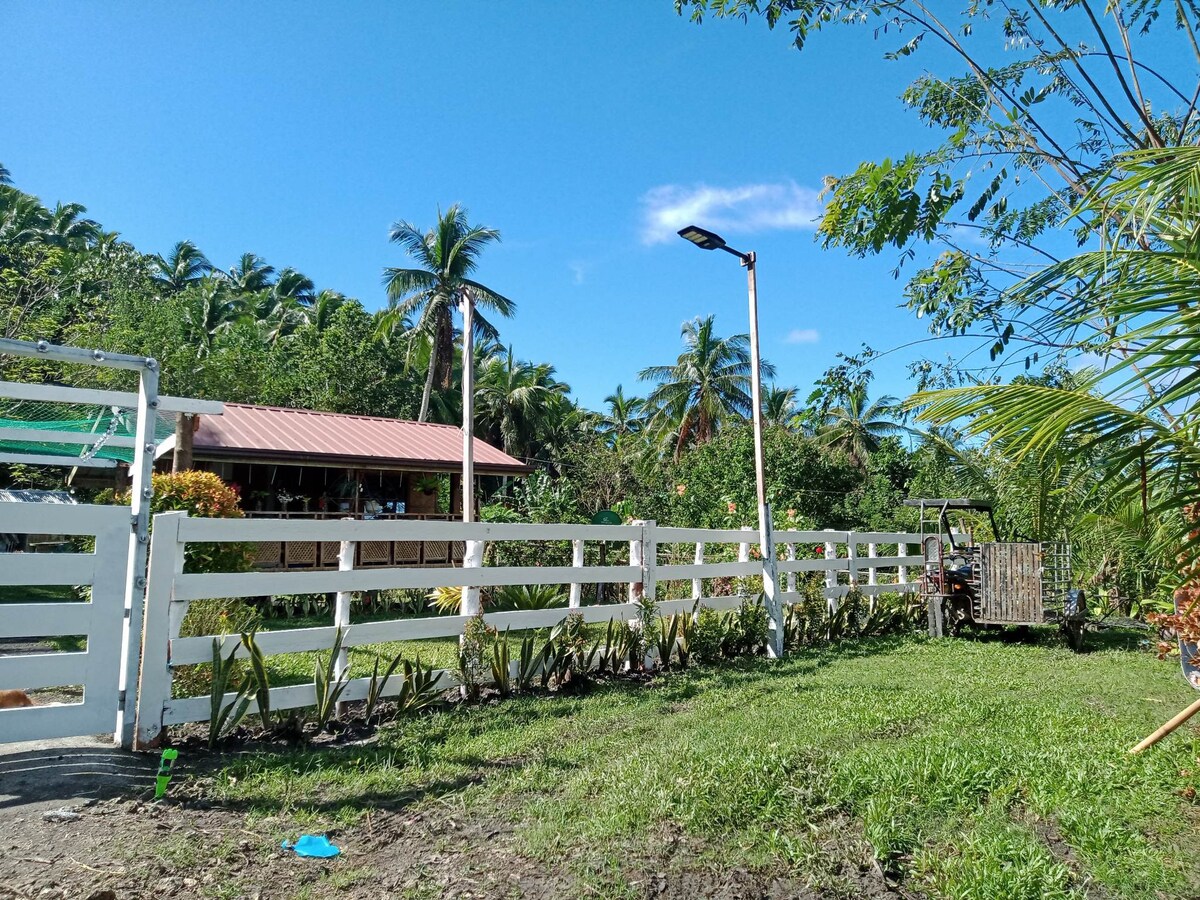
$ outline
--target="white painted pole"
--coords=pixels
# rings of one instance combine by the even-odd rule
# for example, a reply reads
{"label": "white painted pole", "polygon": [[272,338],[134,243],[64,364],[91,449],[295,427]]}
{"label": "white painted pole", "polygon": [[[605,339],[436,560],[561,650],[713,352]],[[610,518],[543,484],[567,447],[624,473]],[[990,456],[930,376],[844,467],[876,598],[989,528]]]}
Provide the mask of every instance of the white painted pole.
{"label": "white painted pole", "polygon": [[780,659],[783,655],[784,624],[777,585],[778,577],[770,508],[766,500],[763,431],[760,343],[759,338],[756,269],[756,254],[752,251],[742,256],[742,263],[747,268],[750,333],[752,416],[754,435],[757,509],[763,572],[762,576],[764,600],[769,620],[768,657]]}
{"label": "white painted pole", "polygon": [[867,578],[868,585],[877,585],[877,574],[874,561],[877,557],[877,544],[873,543],[868,543],[868,559],[873,561],[868,563]]}
{"label": "white painted pole", "polygon": [[[334,621],[335,628],[344,628],[350,624],[350,612],[353,593],[349,591],[338,591],[335,598]],[[354,570],[354,561],[357,543],[353,541],[341,541],[339,546],[338,563],[338,572],[348,572]],[[339,652],[335,670],[339,680],[348,669],[348,648],[342,647]]]}
{"label": "white painted pole", "polygon": [[[703,595],[703,578],[692,578],[692,599],[697,600],[701,599]],[[694,564],[698,566],[704,564],[705,550],[705,542],[697,542],[695,546]]]}
{"label": "white painted pole", "polygon": [[187,605],[173,603],[173,581],[183,571],[184,546],[179,540],[179,522],[187,516],[182,512],[169,512],[155,516],[155,539],[148,572],[145,619],[141,637],[141,664],[137,694],[135,747],[146,748],[158,746],[163,736],[163,715],[165,703],[171,698],[171,671],[169,661],[169,648],[172,635],[172,607]]}
{"label": "white painted pole", "polygon": [[[473,298],[469,292],[464,292],[460,307],[463,318],[462,345],[463,456],[461,493],[462,501],[462,522],[467,523],[474,521],[474,473],[473,440],[474,405]],[[475,615],[481,612],[480,591],[478,587],[463,587],[459,611],[464,615]],[[465,541],[463,567],[481,567],[484,545],[479,541]]]}
{"label": "white painted pole", "polygon": [[[837,570],[833,568],[828,568],[825,574],[826,596],[828,609],[831,614],[836,612],[839,606],[836,590],[838,585]],[[832,542],[828,540],[825,544],[825,558],[827,562],[837,560],[837,546]]]}
{"label": "white painted pole", "polygon": [[[797,587],[797,574],[793,571],[788,571],[786,578],[786,589],[788,593],[796,593]],[[795,562],[796,558],[796,543],[788,543],[786,546],[786,557],[789,562]],[[796,529],[788,529],[793,532]]]}
{"label": "white painted pole", "polygon": [[137,402],[136,441],[132,468],[131,507],[131,532],[129,544],[127,578],[124,605],[125,626],[122,633],[118,695],[119,701],[115,737],[122,747],[131,748],[134,741],[136,694],[139,662],[138,653],[146,595],[148,558],[150,542],[150,505],[153,494],[152,474],[156,452],[159,370],[156,360],[147,358],[142,361]]}
{"label": "white painted pole", "polygon": [[[629,566],[640,569],[644,566],[643,542],[641,538],[629,542]],[[628,599],[631,603],[639,600],[643,594],[643,582],[640,576],[637,581],[628,583]],[[645,521],[635,520],[630,524],[641,527],[645,525]]]}
{"label": "white painted pole", "polygon": [[[900,564],[898,567],[898,583],[903,584],[908,583],[908,571],[906,565]],[[900,542],[897,546],[897,556],[902,557],[907,556],[907,544]]]}
{"label": "white painted pole", "polygon": [[[573,539],[572,544],[572,566],[578,570],[584,567],[584,541],[580,539]],[[569,608],[576,609],[581,606],[582,592],[582,582],[574,582],[570,584],[569,603]]]}

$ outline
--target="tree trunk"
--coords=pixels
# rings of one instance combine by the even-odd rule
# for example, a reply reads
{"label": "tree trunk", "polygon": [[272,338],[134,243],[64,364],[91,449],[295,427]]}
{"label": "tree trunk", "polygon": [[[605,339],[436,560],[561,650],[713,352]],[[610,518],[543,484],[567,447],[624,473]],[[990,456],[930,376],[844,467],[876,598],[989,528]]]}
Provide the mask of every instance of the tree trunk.
{"label": "tree trunk", "polygon": [[182,413],[176,413],[175,434],[175,443],[172,464],[172,473],[178,473],[192,469],[193,465],[194,428],[196,424],[193,415]]}
{"label": "tree trunk", "polygon": [[436,357],[434,354],[437,346],[431,346],[431,357],[424,386],[421,405],[418,418],[419,423],[427,420],[431,396],[435,373],[435,365]]}

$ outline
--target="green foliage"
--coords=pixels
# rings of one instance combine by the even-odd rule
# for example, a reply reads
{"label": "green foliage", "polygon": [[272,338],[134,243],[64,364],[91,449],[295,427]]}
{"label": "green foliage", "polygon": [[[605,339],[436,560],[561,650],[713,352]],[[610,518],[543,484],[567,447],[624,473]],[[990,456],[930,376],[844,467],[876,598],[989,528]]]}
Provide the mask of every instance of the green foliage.
{"label": "green foliage", "polygon": [[429,665],[423,666],[418,657],[414,663],[404,660],[402,664],[403,679],[400,691],[396,694],[396,704],[399,713],[412,714],[421,712],[439,705],[441,701],[441,695],[438,686],[440,678]]}
{"label": "green foliage", "polygon": [[256,640],[255,631],[241,632],[241,643],[247,650],[250,662],[250,670],[259,717],[263,728],[269,730],[272,724],[270,706],[270,682],[264,654]]}
{"label": "green foliage", "polygon": [[[235,643],[227,656],[222,656],[222,640],[214,638],[212,642],[212,658],[210,696],[210,714],[208,734],[208,745],[210,749],[215,748],[219,741],[238,726],[244,717],[251,701],[254,682],[248,679],[239,679],[235,663],[235,657],[240,643]],[[223,698],[231,691],[234,695],[227,703]]]}
{"label": "green foliage", "polygon": [[426,595],[430,608],[443,615],[457,615],[461,613],[462,597],[462,588],[457,586],[436,587]]}
{"label": "green foliage", "polygon": [[677,650],[677,644],[679,633],[679,615],[673,615],[669,618],[659,618],[659,624],[657,644],[658,656],[658,664],[661,669],[665,670],[670,668],[672,659]]}
{"label": "green foliage", "polygon": [[540,674],[551,646],[547,643],[539,640],[533,635],[527,635],[522,638],[520,646],[517,673],[517,691],[526,692],[532,689],[534,681]]}
{"label": "green foliage", "polygon": [[368,692],[364,707],[364,718],[369,722],[374,718],[378,704],[384,693],[388,682],[397,669],[404,661],[401,655],[397,653],[380,676],[380,659],[377,655],[374,661],[372,673],[368,686]]}
{"label": "green foliage", "polygon": [[725,641],[726,629],[724,617],[718,611],[702,605],[697,612],[688,641],[689,649],[689,656],[694,656],[697,661],[704,664],[713,664],[721,659],[723,645]]}
{"label": "green foliage", "polygon": [[509,646],[509,635],[507,629],[502,639],[497,639],[492,642],[491,670],[493,683],[502,698],[509,696],[511,692],[510,657]]}
{"label": "green foliage", "polygon": [[498,587],[494,590],[490,605],[495,611],[524,610],[543,610],[566,606],[567,596],[555,585],[519,585]]}
{"label": "green foliage", "polygon": [[489,646],[495,635],[495,630],[485,623],[482,612],[468,618],[464,626],[458,657],[458,674],[463,698],[469,701],[478,700],[483,686],[483,682],[490,667],[487,659]]}
{"label": "green foliage", "polygon": [[315,695],[315,716],[317,729],[322,732],[336,712],[338,702],[349,681],[349,672],[338,670],[338,659],[346,631],[340,627],[336,631],[334,642],[328,656],[323,659],[319,653],[314,664],[314,672],[313,683]]}

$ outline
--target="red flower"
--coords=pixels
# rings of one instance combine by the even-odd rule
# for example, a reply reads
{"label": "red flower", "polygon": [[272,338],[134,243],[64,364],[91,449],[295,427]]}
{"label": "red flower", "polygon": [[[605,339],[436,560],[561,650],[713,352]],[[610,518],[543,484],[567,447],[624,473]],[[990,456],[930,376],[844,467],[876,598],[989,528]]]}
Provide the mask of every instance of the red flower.
{"label": "red flower", "polygon": [[825,551],[824,545],[817,544],[814,548],[814,552],[820,555],[823,555]]}
{"label": "red flower", "polygon": [[736,503],[731,501],[727,502],[727,512],[730,514],[734,514],[737,509]]}

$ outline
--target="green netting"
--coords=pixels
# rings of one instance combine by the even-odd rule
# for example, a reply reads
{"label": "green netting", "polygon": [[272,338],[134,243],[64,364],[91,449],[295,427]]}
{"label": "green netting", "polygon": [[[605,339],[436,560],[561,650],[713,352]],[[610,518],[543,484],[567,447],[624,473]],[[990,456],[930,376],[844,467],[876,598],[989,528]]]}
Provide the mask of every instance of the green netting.
{"label": "green netting", "polygon": [[[41,401],[24,401],[0,399],[0,429],[14,429],[52,431],[78,436],[78,440],[64,443],[22,439],[10,436],[0,440],[0,452],[62,457],[68,465],[71,460],[97,458],[133,462],[133,448],[112,446],[113,437],[134,437],[136,430],[136,410],[109,406],[94,406]],[[157,445],[174,433],[173,415],[159,413],[156,418],[155,439]]]}

